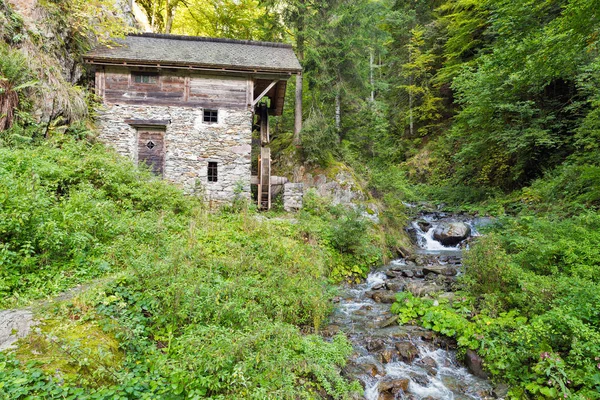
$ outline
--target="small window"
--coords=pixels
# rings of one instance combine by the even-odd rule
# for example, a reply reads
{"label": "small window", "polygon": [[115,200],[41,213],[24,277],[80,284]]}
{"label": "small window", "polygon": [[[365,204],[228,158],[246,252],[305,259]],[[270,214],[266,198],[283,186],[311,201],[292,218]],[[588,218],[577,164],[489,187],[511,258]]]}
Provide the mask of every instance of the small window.
{"label": "small window", "polygon": [[206,123],[217,123],[218,121],[218,110],[213,110],[205,109],[204,112],[203,117],[203,121]]}
{"label": "small window", "polygon": [[131,75],[133,75],[133,79],[135,83],[144,84],[157,84],[158,82],[158,74],[154,73],[136,72]]}
{"label": "small window", "polygon": [[208,165],[208,181],[211,182],[217,182],[218,179],[217,162],[209,162]]}

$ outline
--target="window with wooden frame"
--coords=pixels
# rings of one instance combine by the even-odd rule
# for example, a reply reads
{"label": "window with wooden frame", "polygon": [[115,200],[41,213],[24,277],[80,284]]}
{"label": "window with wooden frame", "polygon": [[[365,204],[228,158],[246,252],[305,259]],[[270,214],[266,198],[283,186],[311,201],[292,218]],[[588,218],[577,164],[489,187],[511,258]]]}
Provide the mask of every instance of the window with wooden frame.
{"label": "window with wooden frame", "polygon": [[218,110],[210,109],[204,109],[203,116],[203,121],[206,123],[218,123]]}
{"label": "window with wooden frame", "polygon": [[132,82],[138,84],[157,84],[158,82],[158,77],[159,77],[158,73],[146,72],[132,72]]}
{"label": "window with wooden frame", "polygon": [[208,165],[208,174],[207,174],[209,183],[210,182],[217,182],[218,180],[218,163],[216,162],[209,162]]}

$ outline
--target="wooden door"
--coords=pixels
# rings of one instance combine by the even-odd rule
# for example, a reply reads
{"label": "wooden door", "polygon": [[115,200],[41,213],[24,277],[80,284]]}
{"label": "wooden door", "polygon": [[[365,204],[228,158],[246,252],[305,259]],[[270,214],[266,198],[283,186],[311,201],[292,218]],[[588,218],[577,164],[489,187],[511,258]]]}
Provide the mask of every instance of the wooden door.
{"label": "wooden door", "polygon": [[162,176],[164,172],[164,165],[165,153],[164,140],[165,130],[155,130],[145,129],[138,131],[138,163],[145,162],[156,175]]}

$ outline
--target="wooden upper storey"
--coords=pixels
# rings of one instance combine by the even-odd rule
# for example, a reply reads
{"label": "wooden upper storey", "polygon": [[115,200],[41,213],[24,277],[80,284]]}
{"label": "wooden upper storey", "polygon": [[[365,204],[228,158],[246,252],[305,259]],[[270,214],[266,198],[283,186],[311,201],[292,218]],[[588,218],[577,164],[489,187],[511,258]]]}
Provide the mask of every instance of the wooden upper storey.
{"label": "wooden upper storey", "polygon": [[132,68],[112,66],[104,66],[96,70],[95,83],[97,95],[103,98],[105,104],[120,104],[194,107],[215,109],[222,108],[238,110],[248,109],[253,110],[254,103],[259,95],[275,82],[277,82],[263,95],[271,100],[269,110],[271,115],[282,115],[287,82],[284,77],[268,77],[216,75],[202,72],[175,70],[162,70],[146,68]]}
{"label": "wooden upper storey", "polygon": [[130,104],[211,108],[249,109],[254,110],[254,104],[264,96],[270,98],[269,112],[273,115],[282,115],[287,81],[291,75],[301,73],[301,67],[290,46],[282,44],[167,35],[143,34],[128,36],[124,39],[117,40],[118,45],[99,47],[86,55],[85,60],[96,69],[96,92],[109,104]]}

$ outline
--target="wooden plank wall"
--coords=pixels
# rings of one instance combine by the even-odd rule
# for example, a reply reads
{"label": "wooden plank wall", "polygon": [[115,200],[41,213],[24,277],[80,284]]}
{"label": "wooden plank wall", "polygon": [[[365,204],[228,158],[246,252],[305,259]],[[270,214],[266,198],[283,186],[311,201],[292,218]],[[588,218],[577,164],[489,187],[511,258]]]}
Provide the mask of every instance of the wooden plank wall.
{"label": "wooden plank wall", "polygon": [[[111,104],[141,104],[167,106],[181,106],[205,108],[216,108],[243,109],[247,108],[248,79],[244,77],[234,77],[210,75],[204,75],[199,73],[176,70],[164,70],[160,72],[158,84],[147,84],[135,83],[132,78],[130,69],[122,67],[106,67],[104,74],[98,73],[96,85],[103,88],[105,102]],[[104,80],[103,84],[97,80]]]}

